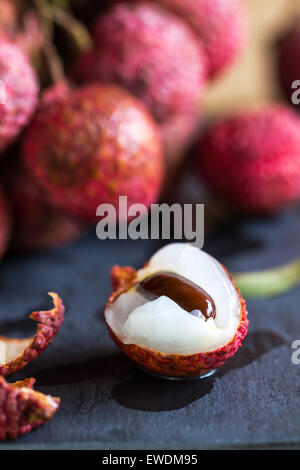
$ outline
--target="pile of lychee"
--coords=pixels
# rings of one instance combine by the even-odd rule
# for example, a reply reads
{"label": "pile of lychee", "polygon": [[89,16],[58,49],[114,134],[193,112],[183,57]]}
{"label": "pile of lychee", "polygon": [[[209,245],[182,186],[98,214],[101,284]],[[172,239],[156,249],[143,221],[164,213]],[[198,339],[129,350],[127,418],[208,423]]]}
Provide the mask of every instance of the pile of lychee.
{"label": "pile of lychee", "polygon": [[[118,206],[119,196],[126,195],[129,203],[142,203],[147,207],[158,201],[162,190],[176,173],[191,143],[199,139],[195,156],[197,173],[219,199],[246,213],[273,212],[298,199],[300,195],[300,122],[298,117],[284,105],[265,104],[222,119],[200,135],[201,101],[209,83],[224,72],[244,48],[246,33],[246,13],[243,0],[178,0],[120,1],[114,0],[96,19],[91,27],[93,45],[91,49],[77,55],[72,64],[66,59],[67,78],[45,80],[33,57],[32,47],[21,47],[23,43],[43,47],[45,41],[38,12],[27,12],[21,29],[14,6],[15,2],[2,2],[0,14],[0,168],[1,188],[0,253],[10,244],[13,248],[28,250],[50,248],[75,239],[97,220],[97,207],[104,202]],[[36,34],[33,41],[26,27],[30,21]]]}

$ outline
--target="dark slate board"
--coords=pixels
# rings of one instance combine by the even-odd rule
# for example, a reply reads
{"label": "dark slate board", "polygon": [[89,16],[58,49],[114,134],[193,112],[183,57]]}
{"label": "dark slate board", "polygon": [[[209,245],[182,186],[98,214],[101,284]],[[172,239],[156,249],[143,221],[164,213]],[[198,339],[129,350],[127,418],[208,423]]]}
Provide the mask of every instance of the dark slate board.
{"label": "dark slate board", "polygon": [[[21,322],[32,309],[49,307],[50,303],[45,294],[49,289],[59,292],[67,305],[66,321],[60,333],[51,346],[43,355],[14,378],[33,376],[37,378],[37,388],[43,392],[62,397],[61,408],[53,420],[42,428],[14,442],[0,444],[0,448],[18,449],[23,448],[198,448],[299,446],[300,440],[300,367],[291,363],[291,342],[300,338],[300,286],[282,296],[266,300],[250,300],[248,304],[251,326],[243,347],[215,376],[204,380],[181,382],[171,382],[151,378],[138,371],[116,348],[109,339],[103,320],[103,306],[110,291],[109,270],[114,263],[140,266],[158,247],[157,242],[110,241],[101,242],[92,234],[76,244],[47,254],[6,258],[0,268],[0,332],[13,334],[21,325],[23,333],[27,323]],[[274,218],[230,223],[215,234],[206,239],[205,249],[219,259],[231,270],[256,269],[275,265],[299,257],[300,211],[295,209]]]}

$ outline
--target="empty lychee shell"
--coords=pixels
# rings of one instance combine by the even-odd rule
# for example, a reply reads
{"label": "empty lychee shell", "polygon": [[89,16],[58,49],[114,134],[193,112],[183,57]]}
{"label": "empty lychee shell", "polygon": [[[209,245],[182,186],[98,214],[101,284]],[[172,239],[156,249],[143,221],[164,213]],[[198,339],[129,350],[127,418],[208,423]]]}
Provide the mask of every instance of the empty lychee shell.
{"label": "empty lychee shell", "polygon": [[105,311],[105,318],[109,333],[114,342],[138,365],[152,374],[166,377],[179,378],[197,377],[206,375],[223,365],[225,361],[234,355],[247,333],[248,324],[246,304],[226,269],[213,258],[198,248],[184,243],[170,244],[158,251],[142,269],[137,271],[129,267],[113,267],[111,274],[114,291],[109,298]]}
{"label": "empty lychee shell", "polygon": [[33,390],[35,379],[31,378],[23,381],[10,384],[5,381],[4,377],[0,376],[0,440],[10,439],[14,439],[31,431],[43,425],[46,421],[50,420],[59,407],[60,399],[49,396]]}
{"label": "empty lychee shell", "polygon": [[49,293],[53,300],[54,308],[47,311],[38,311],[31,313],[30,318],[38,322],[37,331],[34,337],[23,339],[13,339],[4,337],[0,337],[0,375],[9,375],[23,368],[43,352],[49,345],[59,331],[64,319],[64,314],[65,308],[61,299],[56,293]]}

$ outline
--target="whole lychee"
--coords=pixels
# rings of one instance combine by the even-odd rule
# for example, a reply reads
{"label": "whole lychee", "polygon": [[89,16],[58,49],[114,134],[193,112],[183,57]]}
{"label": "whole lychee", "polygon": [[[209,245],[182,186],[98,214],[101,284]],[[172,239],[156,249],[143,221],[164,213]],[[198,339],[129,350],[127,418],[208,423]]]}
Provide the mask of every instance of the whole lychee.
{"label": "whole lychee", "polygon": [[11,229],[11,219],[10,217],[7,203],[2,192],[2,190],[0,190],[0,259],[4,253],[5,252],[9,242],[9,240]]}
{"label": "whole lychee", "polygon": [[208,185],[214,193],[237,209],[246,213],[268,213],[275,212],[294,201],[300,197],[300,120],[295,113],[283,105],[269,104],[222,119],[207,131],[199,145],[196,157],[199,170],[202,176]]}
{"label": "whole lychee", "polygon": [[13,250],[32,251],[37,251],[51,249],[72,242],[80,237],[85,231],[84,225],[78,222],[72,217],[48,203],[45,199],[44,193],[21,166],[15,165],[14,170],[7,175],[4,182],[9,199],[14,222],[13,227],[11,246]]}
{"label": "whole lychee", "polygon": [[109,203],[118,208],[119,196],[127,196],[128,204],[141,203],[147,206],[156,201],[161,187],[164,165],[162,147],[158,130],[151,117],[140,102],[121,89],[113,86],[99,85],[91,85],[70,92],[64,100],[53,103],[45,113],[43,108],[37,113],[24,137],[23,146],[23,158],[29,172],[52,202],[69,213],[87,221],[96,221],[96,209],[100,204]]}
{"label": "whole lychee", "polygon": [[246,305],[225,268],[213,258],[196,247],[182,243],[174,243],[166,246],[153,255],[143,268],[137,271],[133,268],[116,266],[112,268],[112,283],[114,290],[108,301],[105,311],[105,318],[109,333],[114,342],[138,365],[153,374],[172,378],[193,377],[209,374],[234,355],[247,333],[248,325]]}
{"label": "whole lychee", "polygon": [[110,82],[123,86],[143,101],[159,125],[168,156],[175,159],[174,153],[180,155],[180,149],[185,146],[195,128],[197,120],[199,101],[203,94],[205,87],[206,66],[204,56],[190,27],[177,17],[161,7],[147,3],[139,4],[123,4],[117,5],[96,21],[94,28],[95,49],[81,57],[77,69],[77,73],[80,79],[86,82],[95,81]]}
{"label": "whole lychee", "polygon": [[191,25],[206,53],[209,76],[212,78],[218,75],[226,69],[236,58],[241,51],[245,43],[247,26],[245,7],[242,0],[153,0],[177,14]]}
{"label": "whole lychee", "polygon": [[26,57],[23,53],[17,46],[2,38],[0,41],[0,132],[0,152],[8,146],[28,123],[36,107],[39,88],[35,74]]}
{"label": "whole lychee", "polygon": [[[280,83],[285,94],[288,100],[292,103],[292,95],[295,90],[292,86],[294,81],[300,80],[300,28],[298,27],[288,32],[285,37],[281,39],[279,46],[278,65],[279,71],[279,75]],[[297,89],[299,89],[299,85],[297,85]],[[298,97],[299,99],[299,92]]]}

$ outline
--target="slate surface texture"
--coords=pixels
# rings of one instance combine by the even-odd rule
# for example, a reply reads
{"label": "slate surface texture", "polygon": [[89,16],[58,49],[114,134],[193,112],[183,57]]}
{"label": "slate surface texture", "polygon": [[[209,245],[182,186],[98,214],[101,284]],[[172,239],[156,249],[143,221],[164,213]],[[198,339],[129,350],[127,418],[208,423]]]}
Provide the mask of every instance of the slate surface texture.
{"label": "slate surface texture", "polygon": [[[92,234],[76,244],[50,253],[31,256],[8,256],[0,266],[0,330],[2,334],[28,335],[32,323],[22,321],[33,310],[50,306],[51,302],[45,295],[47,291],[57,291],[63,298],[67,308],[65,324],[49,349],[34,362],[10,380],[32,376],[37,378],[36,388],[42,392],[61,397],[61,408],[52,421],[41,428],[13,442],[0,443],[0,449],[85,448],[89,449],[138,448],[199,448],[298,447],[300,440],[300,366],[292,364],[292,342],[300,337],[300,287],[278,297],[265,300],[248,300],[250,326],[249,333],[241,350],[214,377],[197,381],[171,382],[151,378],[138,371],[117,349],[109,338],[103,320],[103,307],[110,292],[109,271],[113,264],[141,266],[160,245],[156,241],[100,241]],[[274,218],[230,223],[212,236],[206,238],[205,250],[215,256],[231,270],[248,270],[275,266],[300,256],[300,210],[294,209]]]}

